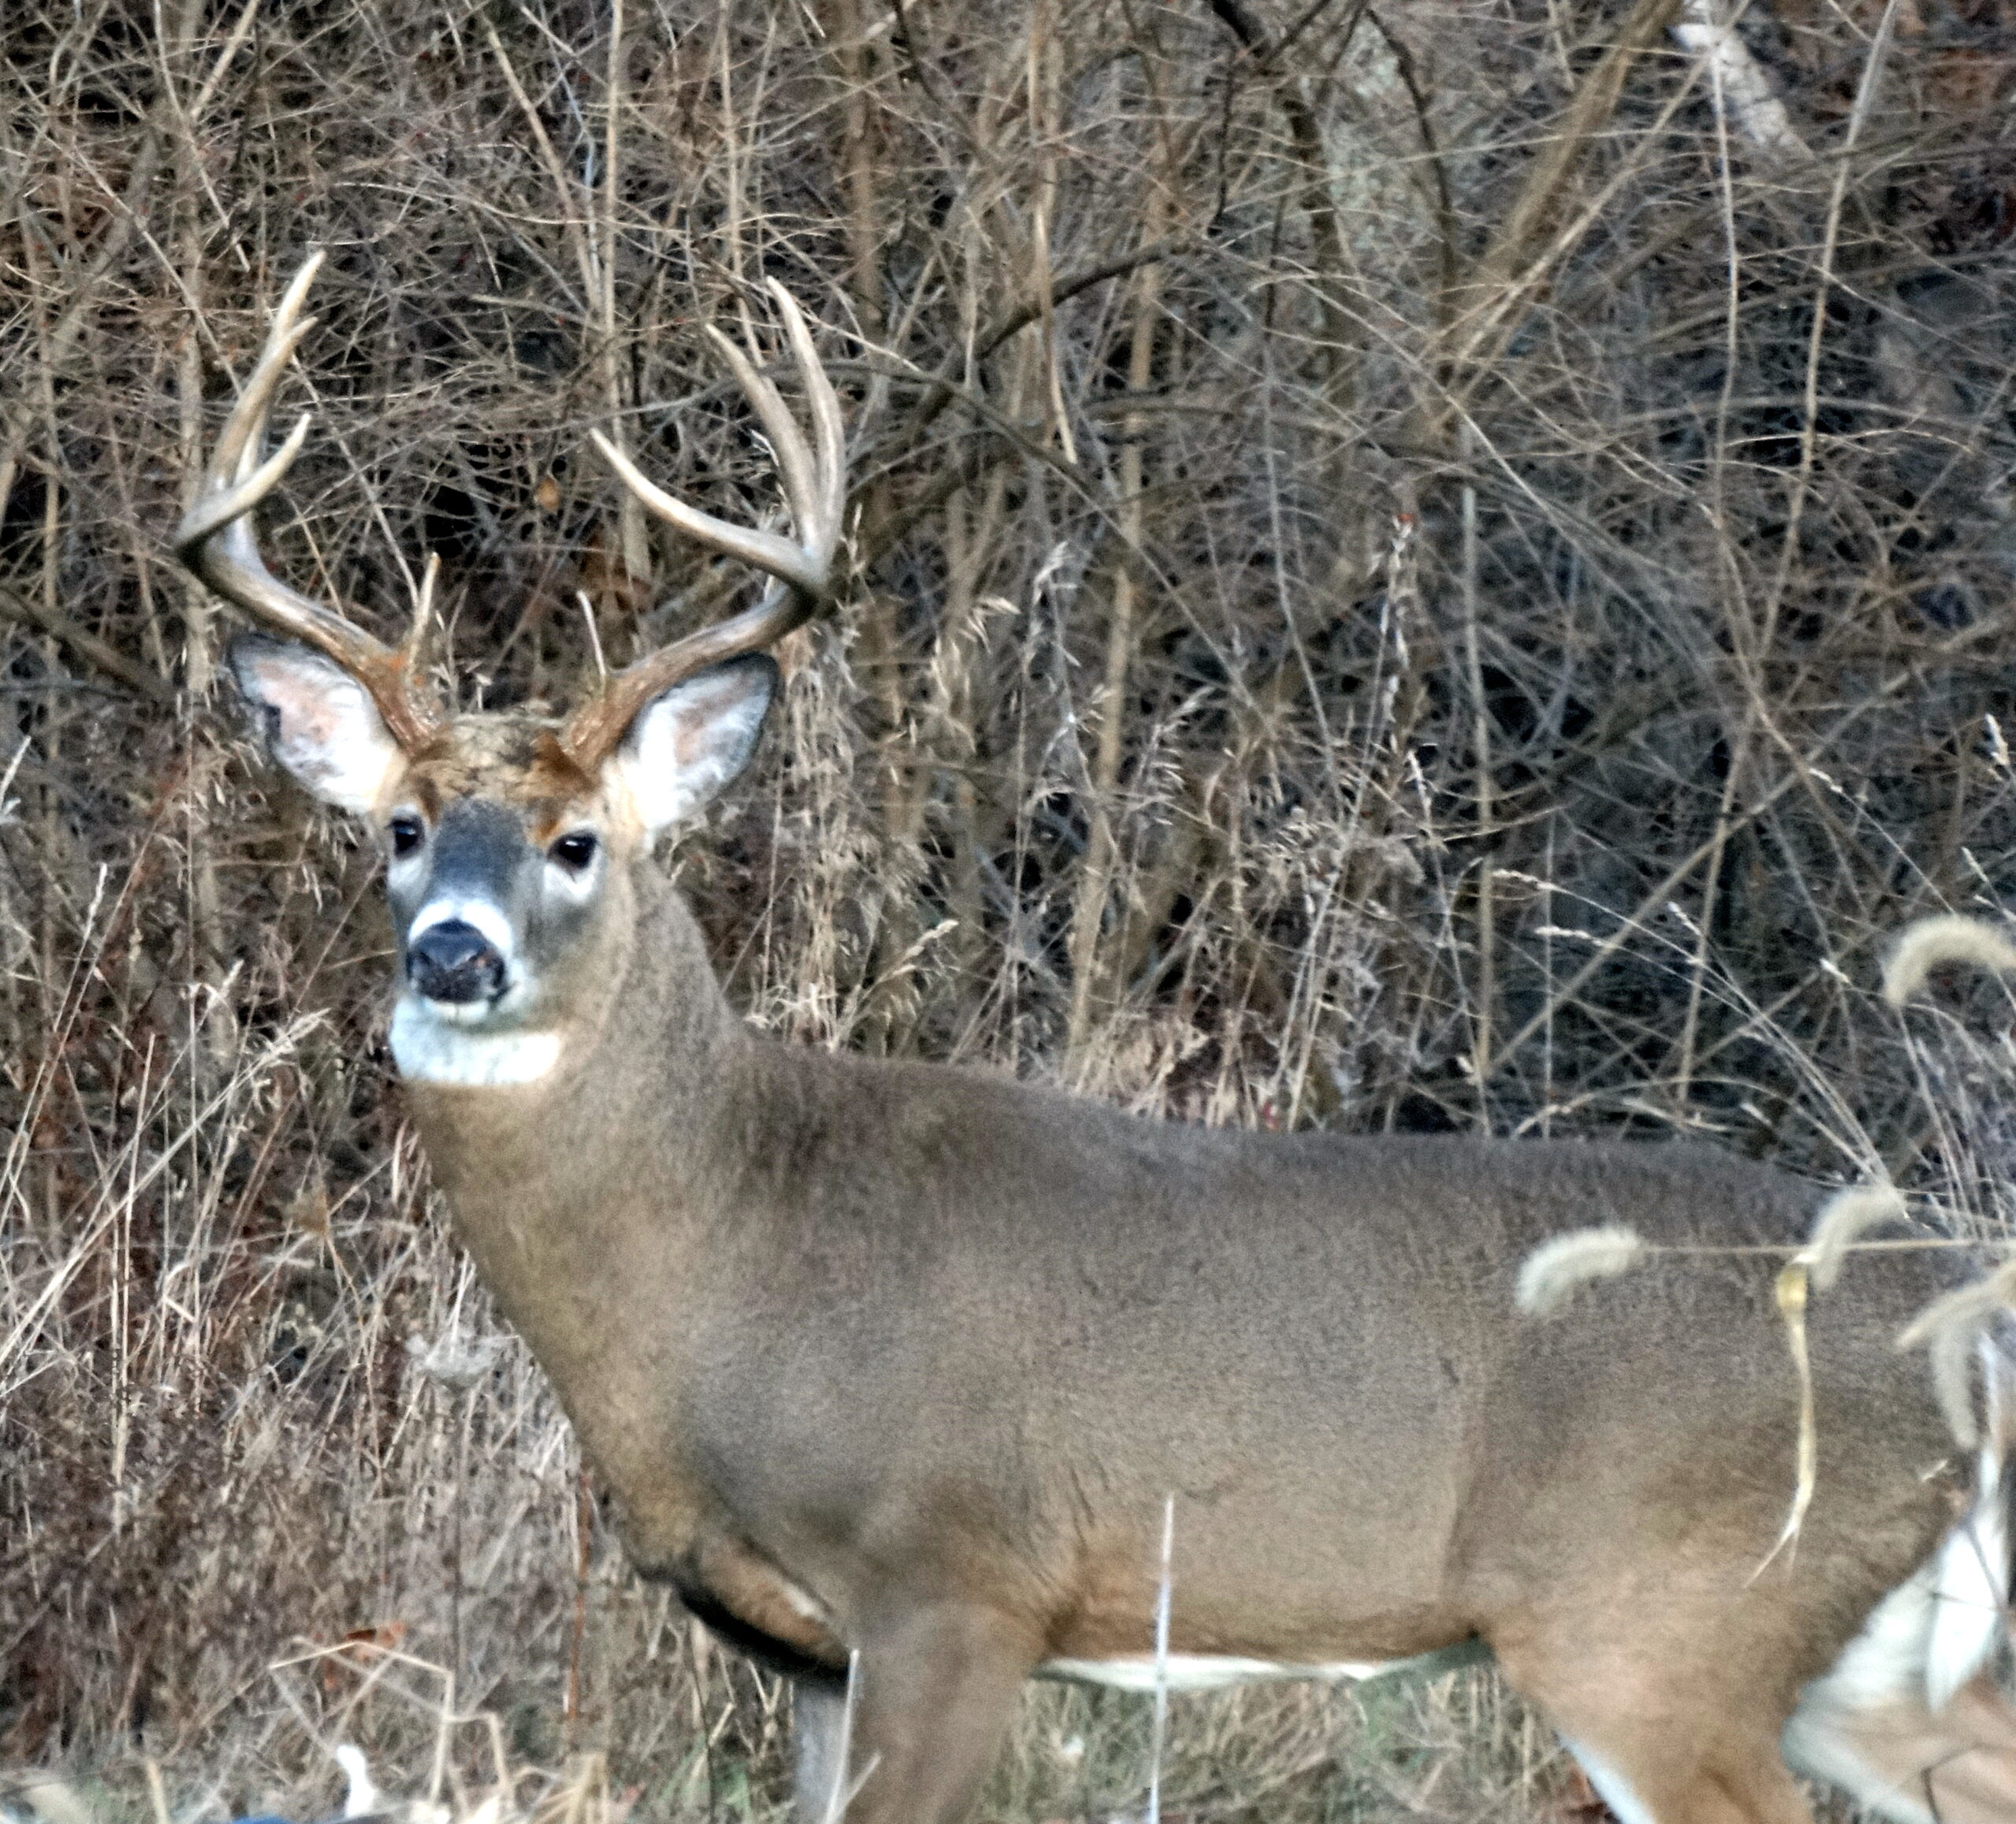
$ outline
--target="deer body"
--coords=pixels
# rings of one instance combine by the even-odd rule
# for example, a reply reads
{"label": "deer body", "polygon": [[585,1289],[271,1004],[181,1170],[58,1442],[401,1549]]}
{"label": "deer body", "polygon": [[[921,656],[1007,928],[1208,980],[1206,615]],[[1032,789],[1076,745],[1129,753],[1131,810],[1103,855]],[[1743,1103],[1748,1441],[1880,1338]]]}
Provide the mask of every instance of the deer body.
{"label": "deer body", "polygon": [[[1580,1223],[1623,1216],[1662,1238],[1796,1241],[1816,1199],[1796,1180],[1690,1147],[1267,1136],[1166,1125],[980,1073],[810,1054],[755,1036],[723,1003],[682,906],[654,872],[639,878],[639,941],[611,999],[621,1010],[539,1083],[506,1088],[410,1084],[406,1096],[464,1245],[546,1369],[617,1499],[632,1557],[763,1633],[705,1581],[709,1551],[747,1554],[811,1613],[772,1649],[788,1668],[838,1672],[888,1611],[954,1599],[995,1611],[1025,1636],[1029,1662],[1140,1663],[1152,1642],[1162,1502],[1175,1497],[1173,1652],[1288,1666],[1376,1665],[1462,1644],[1536,1594],[1517,1561],[1576,1510],[1578,1556],[1600,1551],[1614,1530],[1590,1513],[1596,1463],[1632,1463],[1634,1484],[1669,1482],[1762,1561],[1788,1502],[1797,1398],[1763,1261],[1673,1287],[1608,1288],[1573,1325],[1535,1326],[1514,1311],[1511,1278],[1533,1245]],[[1911,1386],[1828,1426],[1827,1497],[1808,1522],[1808,1555],[1840,1524],[1869,1562],[1838,1640],[1815,1637],[1805,1676],[1822,1671],[1869,1608],[1925,1561],[1952,1518],[1949,1488],[1929,1471],[1954,1454],[1929,1388]],[[1927,1263],[1881,1277],[1815,1314],[1815,1345],[1829,1368],[1876,1361],[1940,1277]],[[1801,1600],[1797,1571],[1757,1597],[1723,1592],[1736,1609]],[[600,1155],[569,1137],[606,1129],[625,1140]],[[1636,1486],[1614,1492],[1620,1523],[1644,1498]]]}
{"label": "deer body", "polygon": [[[1130,1685],[1369,1670],[1436,1654],[1487,1650],[1566,1737],[1625,1824],[1804,1824],[1788,1759],[1906,1824],[1994,1824],[2016,1818],[2016,1719],[1986,1670],[2003,1635],[2012,1535],[2004,1355],[1983,1363],[1992,1425],[1977,1461],[1955,1449],[1940,1403],[1892,1341],[1951,1270],[1929,1253],[1857,1262],[1808,1317],[1818,1454],[1812,1500],[1789,1549],[1779,1537],[1797,1477],[1801,1396],[1772,1287],[1820,1202],[1812,1186],[1697,1147],[1250,1134],[1161,1124],[980,1072],[836,1056],[773,1043],[735,1018],[654,848],[746,763],[777,679],[762,646],[824,597],[843,504],[838,409],[794,306],[778,300],[812,402],[813,444],[743,354],[727,350],[777,454],[799,539],[738,530],[665,495],[604,450],[650,510],[780,579],[758,606],[621,672],[572,718],[442,715],[413,694],[410,654],[383,647],[265,572],[248,525],[302,438],[261,461],[268,404],[295,346],[311,262],[287,296],[177,542],[212,586],[297,643],[239,642],[232,667],[281,763],[383,835],[402,981],[391,1031],[411,1111],[464,1246],[553,1382],[617,1503],[629,1552],[724,1635],[794,1676],[806,1824],[952,1824],[969,1814],[1024,1679],[1040,1671]],[[1582,1292],[1561,1321],[1523,1318],[1513,1287],[1534,1248],[1572,1229],[1621,1222],[1653,1243],[1721,1251]],[[1169,1654],[1151,1654],[1166,1588]]]}

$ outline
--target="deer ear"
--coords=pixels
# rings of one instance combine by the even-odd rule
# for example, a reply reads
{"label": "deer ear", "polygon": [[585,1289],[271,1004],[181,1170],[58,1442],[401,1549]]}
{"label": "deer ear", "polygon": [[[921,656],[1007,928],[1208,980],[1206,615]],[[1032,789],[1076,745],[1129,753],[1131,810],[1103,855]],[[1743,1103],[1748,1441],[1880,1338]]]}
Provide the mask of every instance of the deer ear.
{"label": "deer ear", "polygon": [[650,834],[654,836],[694,815],[742,770],[751,755],[780,673],[768,656],[754,654],[713,666],[677,684],[645,706],[609,764],[626,786]]}
{"label": "deer ear", "polygon": [[313,795],[344,810],[361,814],[372,808],[402,755],[365,689],[335,664],[301,645],[243,636],[232,642],[227,657],[237,688],[258,721],[269,753]]}

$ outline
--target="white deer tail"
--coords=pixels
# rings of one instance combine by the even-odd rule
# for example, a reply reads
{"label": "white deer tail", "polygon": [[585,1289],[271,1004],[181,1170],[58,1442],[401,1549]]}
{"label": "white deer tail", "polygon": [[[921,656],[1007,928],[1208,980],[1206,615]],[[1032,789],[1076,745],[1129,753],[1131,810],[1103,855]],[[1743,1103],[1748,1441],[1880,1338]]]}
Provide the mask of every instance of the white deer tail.
{"label": "white deer tail", "polygon": [[1935,1713],[1988,1663],[2009,1628],[2013,1552],[2016,1552],[2016,1475],[2011,1472],[2012,1429],[2016,1429],[2016,1365],[1992,1335],[1980,1339],[1984,1410],[1975,1493],[1969,1511],[1943,1542],[1933,1566],[1933,1602],[1924,1671],[1927,1704]]}

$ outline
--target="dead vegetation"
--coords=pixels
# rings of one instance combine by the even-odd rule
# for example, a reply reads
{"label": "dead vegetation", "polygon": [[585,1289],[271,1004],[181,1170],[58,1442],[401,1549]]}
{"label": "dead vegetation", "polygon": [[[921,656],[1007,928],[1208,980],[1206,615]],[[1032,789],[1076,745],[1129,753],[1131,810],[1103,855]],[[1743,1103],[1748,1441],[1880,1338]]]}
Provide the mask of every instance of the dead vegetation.
{"label": "dead vegetation", "polygon": [[[585,440],[603,428],[652,473],[736,514],[765,506],[768,465],[700,328],[757,321],[768,276],[808,302],[857,431],[846,614],[795,643],[791,688],[758,774],[679,861],[740,1002],[795,1041],[993,1059],[1156,1111],[1247,1124],[1696,1132],[1840,1181],[1888,1173],[1970,1230],[2001,1231],[2016,1124],[2001,990],[1892,1014],[1874,996],[1881,938],[1923,912],[2000,910],[2016,863],[2010,712],[2014,19],[1991,1],[1604,6],[822,0],[814,6],[16,0],[0,21],[0,1014],[9,1145],[0,1188],[0,1753],[105,1772],[100,1809],[184,1818],[334,1800],[333,1743],[354,1737],[422,1788],[443,1711],[496,1718],[454,1731],[441,1777],[468,1798],[505,1763],[573,1770],[511,1799],[656,1820],[763,1813],[779,1790],[780,1694],[624,1577],[557,1412],[430,1220],[380,1035],[381,931],[367,858],[250,759],[215,678],[222,625],[161,550],[269,307],[309,247],[329,250],[294,399],[317,415],[268,541],[371,627],[396,625],[438,552],[444,679],[465,703],[523,701],[713,605],[715,580],[621,499]],[[1525,1818],[1573,1803],[1552,1746],[1484,1679],[1389,1692],[1254,1691],[1178,1707],[1163,1804],[1187,1818]],[[1140,1804],[1143,1707],[1072,1693],[1037,1699],[997,1795],[1004,1816],[1090,1819]]]}

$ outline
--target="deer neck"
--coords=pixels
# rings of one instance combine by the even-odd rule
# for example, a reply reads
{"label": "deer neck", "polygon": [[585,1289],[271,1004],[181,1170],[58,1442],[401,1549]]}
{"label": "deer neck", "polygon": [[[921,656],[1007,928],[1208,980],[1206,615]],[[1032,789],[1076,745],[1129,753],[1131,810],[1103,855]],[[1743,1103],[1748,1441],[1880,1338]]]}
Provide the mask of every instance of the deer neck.
{"label": "deer neck", "polygon": [[524,1336],[604,1471],[621,1488],[624,1455],[650,1436],[665,1385],[639,1371],[651,1354],[634,1347],[637,1335],[676,1335],[695,1283],[706,1269],[706,1231],[731,1183],[730,1121],[745,1080],[758,1066],[757,1043],[725,1003],[690,912],[654,868],[635,869],[636,915],[595,993],[576,997],[553,1069],[530,1082],[476,1087],[409,1080],[405,1098],[461,1243],[510,1322]]}

